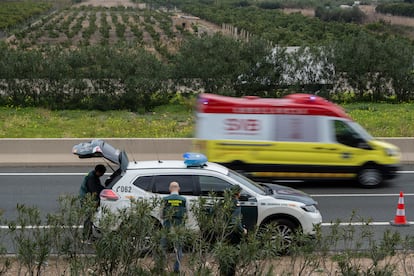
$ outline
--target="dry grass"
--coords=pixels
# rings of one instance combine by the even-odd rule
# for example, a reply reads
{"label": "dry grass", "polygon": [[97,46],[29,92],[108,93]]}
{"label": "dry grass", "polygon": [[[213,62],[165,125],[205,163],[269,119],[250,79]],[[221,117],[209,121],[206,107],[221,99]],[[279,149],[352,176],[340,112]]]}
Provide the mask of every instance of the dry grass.
{"label": "dry grass", "polygon": [[[264,274],[270,271],[270,275],[301,275],[318,276],[343,275],[336,261],[335,255],[321,256],[315,253],[316,258],[311,261],[302,257],[281,257],[266,261],[261,261],[257,269],[252,265],[247,268],[240,268],[237,275],[251,275],[258,270]],[[376,267],[379,271],[387,265],[391,265],[395,266],[393,275],[413,275],[414,271],[414,254],[398,254],[392,257],[388,257],[380,262]],[[62,275],[60,276],[71,275],[68,261],[61,258],[56,258],[52,257],[46,265],[41,268],[40,275],[49,276]],[[365,258],[352,258],[348,263],[362,274],[374,266],[371,259]],[[4,275],[8,276],[23,275],[27,275],[29,271],[20,264],[16,258],[10,256],[11,262],[11,266]],[[194,267],[191,266],[190,261],[191,255],[184,253],[181,270],[183,275],[194,275]],[[218,275],[218,264],[211,258],[205,263],[205,267],[211,270],[213,275]],[[145,259],[141,259],[140,264],[143,269],[149,271],[154,265],[152,258],[148,257]],[[94,266],[84,268],[86,275],[98,275],[99,268]],[[172,265],[174,261],[174,256],[170,254],[166,271],[172,271]],[[4,259],[0,259],[2,263]]]}

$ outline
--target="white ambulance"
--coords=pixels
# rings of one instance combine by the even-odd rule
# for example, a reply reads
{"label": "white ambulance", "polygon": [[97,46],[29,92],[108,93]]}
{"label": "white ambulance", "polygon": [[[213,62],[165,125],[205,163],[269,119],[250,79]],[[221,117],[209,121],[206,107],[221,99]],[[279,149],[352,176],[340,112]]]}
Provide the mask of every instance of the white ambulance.
{"label": "white ambulance", "polygon": [[282,179],[294,180],[349,179],[357,180],[363,187],[375,187],[379,185],[386,179],[392,179],[397,175],[400,159],[400,151],[396,146],[376,139],[350,118],[342,108],[323,98],[308,94],[292,94],[279,99],[263,98],[252,96],[237,98],[204,93],[199,95],[197,105],[196,150],[205,154],[210,161],[220,163],[232,169],[245,172],[248,176],[257,180]]}

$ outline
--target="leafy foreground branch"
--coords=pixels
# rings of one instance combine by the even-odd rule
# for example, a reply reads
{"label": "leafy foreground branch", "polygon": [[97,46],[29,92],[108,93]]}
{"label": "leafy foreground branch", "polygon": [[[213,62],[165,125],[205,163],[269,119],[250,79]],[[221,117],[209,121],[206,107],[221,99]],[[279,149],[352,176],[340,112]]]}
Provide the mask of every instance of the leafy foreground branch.
{"label": "leafy foreground branch", "polygon": [[[174,254],[171,249],[165,260],[160,243],[161,238],[166,236],[169,241],[185,245],[182,270],[185,275],[218,275],[219,264],[223,265],[237,257],[237,275],[414,275],[414,236],[402,236],[397,232],[386,230],[380,238],[366,220],[361,227],[336,222],[329,228],[318,228],[314,240],[297,232],[289,248],[270,228],[250,233],[238,247],[230,246],[225,240],[229,219],[227,203],[230,199],[226,196],[224,200],[201,199],[192,207],[192,211],[201,231],[191,231],[179,228],[174,232],[167,233],[151,215],[158,211],[159,200],[131,202],[131,208],[116,215],[108,213],[103,216],[100,225],[100,237],[92,244],[82,243],[82,225],[85,217],[94,210],[93,202],[88,202],[82,209],[76,196],[64,196],[59,199],[59,209],[43,218],[36,207],[17,205],[18,217],[11,222],[0,218],[1,222],[10,226],[6,234],[0,237],[0,275],[168,275],[172,269]],[[11,244],[15,257],[6,256],[6,244]],[[362,220],[353,213],[349,222]]]}

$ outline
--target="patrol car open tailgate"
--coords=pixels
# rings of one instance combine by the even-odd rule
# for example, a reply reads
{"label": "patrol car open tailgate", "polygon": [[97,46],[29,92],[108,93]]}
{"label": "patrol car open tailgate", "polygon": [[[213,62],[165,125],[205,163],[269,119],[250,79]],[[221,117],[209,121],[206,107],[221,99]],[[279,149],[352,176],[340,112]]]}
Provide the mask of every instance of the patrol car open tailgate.
{"label": "patrol car open tailgate", "polygon": [[125,171],[128,165],[129,161],[126,153],[115,148],[102,140],[95,139],[89,142],[86,142],[75,145],[72,149],[72,153],[76,155],[80,158],[89,158],[102,157],[120,166],[121,170]]}

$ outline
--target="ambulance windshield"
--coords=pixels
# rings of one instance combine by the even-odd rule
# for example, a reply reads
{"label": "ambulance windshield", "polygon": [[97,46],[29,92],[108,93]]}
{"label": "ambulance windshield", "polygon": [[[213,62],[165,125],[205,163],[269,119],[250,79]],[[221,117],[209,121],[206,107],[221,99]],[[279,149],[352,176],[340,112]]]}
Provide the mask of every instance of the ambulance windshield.
{"label": "ambulance windshield", "polygon": [[355,122],[348,122],[348,123],[355,131],[357,133],[366,141],[369,141],[374,139],[362,126]]}
{"label": "ambulance windshield", "polygon": [[370,134],[365,131],[360,125],[355,122],[349,121],[339,120],[335,120],[334,124],[335,130],[335,135],[336,141],[340,143],[348,146],[355,147],[365,148],[366,142],[371,140],[374,138]]}

